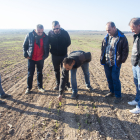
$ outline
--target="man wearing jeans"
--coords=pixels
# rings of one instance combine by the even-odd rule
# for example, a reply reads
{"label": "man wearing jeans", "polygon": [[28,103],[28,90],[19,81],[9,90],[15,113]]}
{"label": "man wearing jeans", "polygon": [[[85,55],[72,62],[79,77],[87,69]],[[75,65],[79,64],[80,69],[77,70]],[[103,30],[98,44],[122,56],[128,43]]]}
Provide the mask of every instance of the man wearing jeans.
{"label": "man wearing jeans", "polygon": [[116,25],[112,22],[108,22],[106,25],[106,30],[108,33],[104,39],[102,43],[101,53],[101,57],[100,60],[102,65],[104,65],[104,68],[105,72],[109,87],[110,91],[111,92],[106,95],[107,99],[109,97],[116,97],[114,101],[115,104],[119,103],[121,100],[121,84],[119,78],[120,74],[121,64],[125,62],[128,56],[129,49],[128,47],[128,43],[127,39],[123,33],[114,26]]}
{"label": "man wearing jeans", "polygon": [[[12,96],[10,95],[5,93],[3,90],[1,83],[1,74],[0,76],[0,98],[3,99],[10,97]],[[5,104],[5,102],[0,100],[0,104]]]}
{"label": "man wearing jeans", "polygon": [[133,44],[132,53],[131,62],[133,66],[132,68],[133,72],[134,82],[136,86],[136,95],[135,100],[128,102],[129,105],[136,105],[136,108],[135,108],[129,111],[132,113],[140,113],[140,18],[132,18],[129,24],[129,25],[131,29],[133,33],[134,31],[134,40]]}
{"label": "man wearing jeans", "polygon": [[[52,29],[48,34],[49,40],[50,47],[51,45],[50,51],[52,59],[52,61],[54,69],[56,80],[56,87],[54,87],[54,90],[59,90],[60,78],[60,65],[62,69],[62,62],[65,57],[67,57],[67,50],[71,43],[71,40],[69,35],[67,31],[61,28],[59,22],[57,21],[53,21],[52,23],[52,27],[53,31]],[[68,90],[70,87],[69,78],[68,78],[66,83],[66,87],[64,87]]]}
{"label": "man wearing jeans", "polygon": [[76,75],[77,69],[78,67],[79,69],[80,65],[84,73],[85,79],[86,87],[89,91],[93,91],[93,89],[90,85],[90,80],[89,67],[89,63],[91,60],[91,53],[89,52],[85,53],[87,52],[81,51],[74,51],[70,53],[68,57],[64,58],[63,63],[63,67],[61,80],[59,90],[59,101],[63,100],[62,99],[62,96],[65,86],[68,76],[68,73],[70,69],[71,71],[71,77],[72,93],[71,98],[76,98],[77,96],[77,91],[78,93],[77,86]]}
{"label": "man wearing jeans", "polygon": [[49,47],[48,36],[44,33],[44,29],[43,25],[39,24],[38,24],[36,28],[36,29],[29,33],[26,37],[23,45],[24,57],[28,59],[28,72],[27,85],[27,89],[25,93],[28,94],[32,88],[33,77],[35,69],[35,65],[37,65],[37,77],[38,91],[43,93],[46,91],[43,88],[43,82],[42,84],[43,79],[42,70],[43,70],[44,60],[48,57],[49,51]]}

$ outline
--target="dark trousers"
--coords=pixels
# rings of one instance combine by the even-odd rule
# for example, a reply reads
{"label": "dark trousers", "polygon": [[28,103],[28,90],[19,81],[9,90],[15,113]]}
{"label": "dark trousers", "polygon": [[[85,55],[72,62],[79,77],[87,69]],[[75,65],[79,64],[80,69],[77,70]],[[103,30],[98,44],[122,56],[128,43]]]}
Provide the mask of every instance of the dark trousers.
{"label": "dark trousers", "polygon": [[39,61],[35,61],[30,59],[28,61],[28,73],[27,84],[27,88],[32,89],[33,78],[35,69],[35,64],[37,67],[37,82],[38,88],[42,88],[43,85],[42,84],[43,77],[42,72],[43,66],[44,64],[44,60],[43,59]]}
{"label": "dark trousers", "polygon": [[121,66],[120,67],[116,67],[115,65],[111,67],[110,68],[108,64],[105,64],[104,67],[105,72],[109,87],[110,91],[111,92],[116,94],[114,95],[118,98],[121,97],[121,84],[119,78],[120,74],[120,70]]}
{"label": "dark trousers", "polygon": [[[60,56],[52,55],[52,61],[54,69],[56,80],[56,85],[59,85],[60,83],[60,67],[61,65],[61,69],[63,65],[62,62],[65,57],[67,57],[67,55],[63,56]],[[68,76],[66,83],[66,86],[70,87],[68,86],[70,86],[69,79],[69,73]]]}

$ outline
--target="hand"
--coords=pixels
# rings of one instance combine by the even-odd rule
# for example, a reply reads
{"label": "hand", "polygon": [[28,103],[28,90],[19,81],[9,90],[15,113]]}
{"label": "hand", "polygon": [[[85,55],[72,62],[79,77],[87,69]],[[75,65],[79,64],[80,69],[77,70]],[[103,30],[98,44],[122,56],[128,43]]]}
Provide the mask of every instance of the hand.
{"label": "hand", "polygon": [[27,59],[30,59],[28,56]]}
{"label": "hand", "polygon": [[60,95],[58,97],[60,103],[62,100],[62,95]]}

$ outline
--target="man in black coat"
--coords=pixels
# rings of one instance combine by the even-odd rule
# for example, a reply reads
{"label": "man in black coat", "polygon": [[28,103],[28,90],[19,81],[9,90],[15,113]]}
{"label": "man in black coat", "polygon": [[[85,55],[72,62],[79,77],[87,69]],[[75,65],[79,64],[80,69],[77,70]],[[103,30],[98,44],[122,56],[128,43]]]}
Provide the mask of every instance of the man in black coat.
{"label": "man in black coat", "polygon": [[89,67],[89,63],[91,60],[91,53],[89,52],[85,53],[87,52],[82,51],[78,50],[80,51],[74,51],[70,53],[68,57],[64,58],[63,63],[63,67],[61,80],[59,88],[59,101],[63,100],[62,99],[62,95],[64,91],[66,82],[68,77],[69,70],[71,70],[71,79],[72,89],[72,93],[71,98],[76,98],[78,94],[77,95],[78,90],[77,89],[77,85],[76,76],[77,68],[81,67],[84,73],[85,78],[86,88],[87,89],[90,91],[93,91],[93,89],[90,85],[90,80]]}
{"label": "man in black coat", "polygon": [[[62,62],[65,57],[67,57],[67,49],[71,43],[70,37],[68,33],[68,32],[61,28],[60,27],[59,22],[57,21],[53,21],[52,23],[52,27],[53,31],[52,29],[48,34],[49,38],[49,43],[51,47],[50,48],[50,52],[52,57],[52,61],[55,73],[56,81],[56,87],[54,87],[54,90],[59,90],[60,78],[60,64],[62,69]],[[69,89],[70,87],[69,79],[68,77],[66,84],[66,88]]]}

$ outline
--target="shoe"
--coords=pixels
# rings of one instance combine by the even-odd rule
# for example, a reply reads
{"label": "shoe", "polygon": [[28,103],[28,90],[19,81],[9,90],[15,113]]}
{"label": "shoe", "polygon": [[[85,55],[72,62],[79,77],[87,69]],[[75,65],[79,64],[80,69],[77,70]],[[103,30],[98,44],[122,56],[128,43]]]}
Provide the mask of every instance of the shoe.
{"label": "shoe", "polygon": [[136,114],[140,113],[140,109],[138,105],[135,106],[137,107],[131,110],[129,110],[130,112]]}
{"label": "shoe", "polygon": [[44,91],[46,90],[42,88],[38,88],[38,91],[42,93],[46,92]]}
{"label": "shoe", "polygon": [[121,102],[122,100],[121,96],[120,98],[116,98],[114,101],[115,104],[117,104]]}
{"label": "shoe", "polygon": [[139,103],[134,100],[127,103],[130,105],[139,105],[137,104]]}
{"label": "shoe", "polygon": [[9,94],[2,94],[4,95],[0,95],[0,99],[1,98],[3,99],[8,98],[12,96]]}
{"label": "shoe", "polygon": [[0,104],[7,104],[5,102],[0,100]]}
{"label": "shoe", "polygon": [[32,89],[27,88],[25,92],[25,94],[29,94],[31,90]]}
{"label": "shoe", "polygon": [[65,86],[65,90],[70,91],[72,91],[72,88],[68,86]]}
{"label": "shoe", "polygon": [[109,92],[106,96],[105,94],[105,98],[111,97],[115,97],[115,94],[111,92]]}
{"label": "shoe", "polygon": [[77,93],[73,93],[71,96],[71,98],[75,99],[78,95]]}
{"label": "shoe", "polygon": [[59,90],[59,86],[58,84],[55,88],[54,86],[54,90]]}
{"label": "shoe", "polygon": [[87,89],[91,92],[95,90],[90,86],[91,87],[86,87],[86,89]]}

